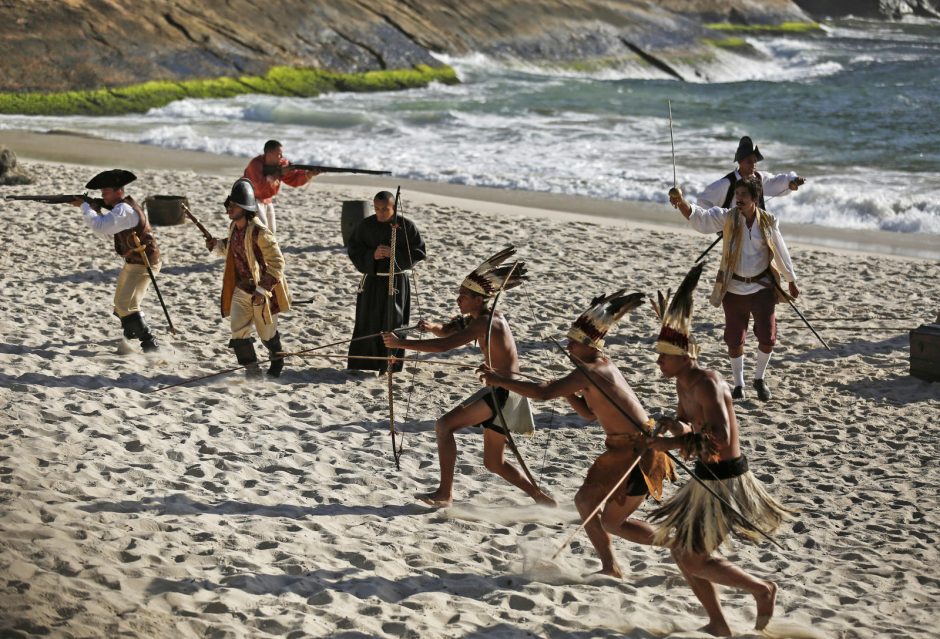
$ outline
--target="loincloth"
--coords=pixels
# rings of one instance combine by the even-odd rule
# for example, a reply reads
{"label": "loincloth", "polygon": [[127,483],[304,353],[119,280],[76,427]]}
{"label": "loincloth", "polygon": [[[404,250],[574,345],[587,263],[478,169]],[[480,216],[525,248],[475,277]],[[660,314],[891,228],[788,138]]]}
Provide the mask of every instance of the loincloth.
{"label": "loincloth", "polygon": [[685,553],[710,554],[722,545],[730,534],[752,543],[764,538],[745,519],[768,535],[776,530],[792,511],[785,508],[768,493],[748,469],[747,459],[743,455],[735,459],[708,463],[697,461],[694,474],[737,510],[740,515],[722,503],[697,481],[688,481],[678,493],[650,515],[649,520],[658,523],[653,544],[666,546]]}
{"label": "loincloth", "polygon": [[[500,411],[505,418],[509,425],[510,432],[514,434],[530,435],[534,433],[534,420],[528,399],[524,397],[499,387],[492,388],[484,387],[463,402],[462,406],[468,406],[479,400],[483,400],[489,407],[492,412],[492,417],[478,425],[505,436],[504,424],[500,418]],[[498,404],[493,403],[494,394]]]}

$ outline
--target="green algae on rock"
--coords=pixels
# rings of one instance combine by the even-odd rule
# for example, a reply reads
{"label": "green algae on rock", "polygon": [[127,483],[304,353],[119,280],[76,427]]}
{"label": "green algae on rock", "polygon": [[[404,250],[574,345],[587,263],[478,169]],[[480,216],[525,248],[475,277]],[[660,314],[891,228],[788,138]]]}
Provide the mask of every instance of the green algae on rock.
{"label": "green algae on rock", "polygon": [[124,87],[46,93],[36,92],[17,93],[11,92],[0,93],[0,113],[32,115],[115,115],[145,112],[185,98],[225,98],[243,94],[259,93],[284,96],[313,97],[331,91],[363,92],[396,90],[423,87],[434,81],[453,85],[459,82],[455,71],[449,66],[433,67],[426,65],[418,65],[411,69],[384,70],[353,73],[340,73],[307,68],[273,67],[263,76],[226,77],[179,81],[152,81]]}

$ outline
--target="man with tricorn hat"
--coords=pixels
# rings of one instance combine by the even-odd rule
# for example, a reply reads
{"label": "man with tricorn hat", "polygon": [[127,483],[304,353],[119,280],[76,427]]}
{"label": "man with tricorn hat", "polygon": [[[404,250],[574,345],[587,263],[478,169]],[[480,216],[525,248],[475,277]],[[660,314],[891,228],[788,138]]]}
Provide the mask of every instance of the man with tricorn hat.
{"label": "man with tricorn hat", "polygon": [[253,158],[244,170],[243,177],[250,181],[254,190],[258,209],[255,217],[272,232],[276,234],[276,219],[274,201],[282,183],[294,187],[303,186],[320,172],[315,170],[292,169],[287,159],[283,157],[283,148],[278,140],[268,140],[264,145],[262,154]]}
{"label": "man with tricorn hat", "polygon": [[754,177],[737,181],[735,185],[735,206],[731,208],[714,207],[707,210],[685,201],[680,192],[670,191],[670,201],[683,215],[694,229],[702,233],[722,232],[722,253],[721,262],[710,300],[714,306],[722,306],[725,317],[724,340],[727,346],[734,380],[733,399],[744,399],[744,346],[750,318],[754,318],[754,334],[758,341],[758,348],[753,385],[760,400],[768,401],[771,394],[764,377],[776,340],[775,304],[786,299],[778,284],[781,278],[787,279],[790,297],[797,298],[800,292],[796,284],[796,276],[787,247],[780,232],[777,219],[758,205],[761,193],[761,186]]}
{"label": "man with tricorn hat", "polygon": [[[501,290],[508,290],[520,285],[525,277],[525,264],[519,260],[507,266],[502,264],[516,253],[511,245],[486,260],[466,277],[459,288],[457,302],[461,315],[447,323],[419,321],[419,330],[432,332],[436,338],[412,340],[401,338],[393,333],[384,333],[383,338],[387,348],[399,348],[431,353],[446,352],[475,341],[479,344],[485,360],[492,370],[507,375],[519,369],[517,348],[508,323],[500,312],[492,309],[490,303]],[[435,424],[440,467],[440,484],[433,493],[416,495],[419,500],[434,506],[448,506],[452,503],[453,482],[457,452],[455,431],[472,426],[482,426],[484,431],[483,454],[486,468],[522,490],[538,503],[555,506],[555,502],[503,457],[507,440],[506,427],[513,432],[529,432],[535,427],[527,399],[503,389],[484,388],[444,415]]]}
{"label": "man with tricorn hat", "polygon": [[[777,588],[775,583],[754,577],[724,559],[713,555],[731,533],[753,543],[777,529],[790,512],[769,495],[749,470],[747,460],[741,451],[738,426],[729,387],[717,372],[700,368],[697,362],[699,348],[691,334],[692,295],[702,270],[702,264],[692,267],[666,309],[660,309],[662,320],[661,330],[655,345],[658,366],[665,377],[675,379],[678,398],[676,419],[661,419],[672,435],[648,439],[649,449],[656,451],[680,450],[686,458],[695,458],[694,474],[699,481],[691,481],[649,516],[657,525],[653,543],[668,546],[685,579],[709,616],[705,631],[715,635],[727,636],[732,634],[718,599],[717,584],[748,591],[757,603],[756,629],[765,629],[773,613]],[[723,499],[718,499],[705,486]]]}
{"label": "man with tricorn hat", "polygon": [[[650,496],[660,501],[665,479],[676,480],[672,462],[664,453],[645,450],[645,439],[640,427],[648,428],[652,422],[618,368],[603,351],[604,337],[618,319],[641,303],[644,297],[642,293],[628,294],[625,288],[593,299],[590,307],[572,325],[568,333],[568,352],[581,365],[563,377],[547,382],[532,382],[514,378],[511,374],[498,373],[484,365],[479,370],[482,382],[532,399],[545,400],[564,397],[579,415],[590,421],[598,420],[606,435],[605,451],[595,460],[574,500],[583,520],[592,514],[604,498],[613,491],[603,510],[586,523],[585,529],[602,562],[601,573],[622,578],[623,573],[613,554],[611,533],[640,544],[651,544],[654,530],[645,522],[627,518]],[[614,491],[616,485],[638,457],[642,457],[629,475]]]}
{"label": "man with tricorn hat", "polygon": [[805,179],[792,171],[775,175],[756,169],[756,164],[764,159],[759,149],[747,135],[740,139],[734,158],[738,168],[707,186],[697,198],[697,204],[705,209],[717,206],[730,209],[734,196],[734,189],[738,180],[754,177],[763,188],[758,204],[761,209],[766,209],[764,198],[787,195],[805,183]]}
{"label": "man with tricorn hat", "polygon": [[253,326],[270,355],[269,376],[278,377],[283,367],[282,347],[278,327],[277,314],[290,309],[290,295],[284,275],[285,261],[273,233],[263,225],[256,222],[257,204],[250,181],[242,178],[235,182],[225,204],[230,223],[228,239],[217,240],[213,238],[206,241],[207,248],[226,257],[221,298],[221,316],[230,318],[231,336],[229,344],[234,350],[238,363],[249,368],[249,375],[258,371],[256,354],[251,333]]}
{"label": "man with tricorn hat", "polygon": [[[102,198],[98,200],[76,199],[69,203],[75,206],[80,206],[85,222],[97,236],[113,239],[114,251],[124,259],[124,265],[118,277],[114,298],[114,313],[120,318],[125,338],[138,339],[144,352],[154,351],[158,348],[156,340],[141,313],[140,304],[151,283],[144,255],[154,275],[158,273],[161,266],[159,249],[147,216],[142,207],[131,197],[125,194],[124,187],[135,180],[136,176],[128,170],[113,169],[99,173],[84,186],[88,189],[100,189]],[[139,250],[133,240],[135,233],[143,250]]]}

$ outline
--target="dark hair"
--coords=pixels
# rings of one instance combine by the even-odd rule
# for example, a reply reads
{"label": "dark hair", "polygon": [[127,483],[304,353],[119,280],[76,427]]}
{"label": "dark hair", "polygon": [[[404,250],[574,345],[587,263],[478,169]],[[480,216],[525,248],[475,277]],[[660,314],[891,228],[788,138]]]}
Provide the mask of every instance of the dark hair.
{"label": "dark hair", "polygon": [[752,199],[756,201],[760,198],[762,190],[761,184],[753,177],[739,179],[735,184],[735,190],[741,187],[743,187],[747,189]]}
{"label": "dark hair", "polygon": [[391,202],[394,203],[395,201],[395,195],[388,191],[381,191],[374,196],[373,201]]}
{"label": "dark hair", "polygon": [[276,149],[283,146],[280,142],[272,139],[265,142],[263,150],[265,154]]}

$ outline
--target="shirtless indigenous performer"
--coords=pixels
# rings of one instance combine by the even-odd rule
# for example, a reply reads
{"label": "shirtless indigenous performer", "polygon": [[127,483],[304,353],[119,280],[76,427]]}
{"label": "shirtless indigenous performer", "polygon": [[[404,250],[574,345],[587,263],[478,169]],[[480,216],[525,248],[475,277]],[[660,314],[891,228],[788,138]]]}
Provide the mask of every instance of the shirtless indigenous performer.
{"label": "shirtless indigenous performer", "polygon": [[[660,501],[665,478],[675,481],[673,462],[663,453],[646,449],[643,435],[637,425],[648,427],[651,421],[629,385],[616,366],[602,350],[606,333],[617,320],[641,303],[644,296],[640,293],[628,294],[625,289],[593,300],[590,307],[572,325],[568,333],[568,350],[581,366],[559,379],[540,383],[521,380],[483,366],[479,370],[484,383],[533,399],[544,400],[564,397],[579,415],[590,421],[598,420],[606,435],[606,451],[595,460],[574,499],[582,519],[588,518],[641,454],[640,461],[616,490],[601,511],[585,524],[585,529],[603,564],[600,573],[620,578],[623,572],[613,553],[611,533],[640,544],[651,544],[654,530],[648,523],[628,518],[649,496]],[[615,406],[595,384],[600,385],[616,402]]]}
{"label": "shirtless indigenous performer", "polygon": [[[400,348],[430,353],[446,352],[475,341],[479,344],[485,360],[493,370],[507,374],[520,368],[516,345],[508,324],[502,314],[491,309],[489,303],[500,290],[508,290],[519,285],[525,277],[525,267],[522,261],[503,266],[505,261],[515,254],[515,249],[510,246],[489,258],[466,277],[459,288],[457,302],[461,315],[447,323],[419,321],[419,329],[432,332],[436,338],[412,340],[401,338],[393,333],[384,334],[383,339],[387,348]],[[440,467],[440,484],[431,494],[418,494],[418,499],[435,507],[451,506],[453,499],[453,483],[457,451],[455,432],[466,427],[479,425],[483,427],[484,467],[520,489],[540,504],[555,506],[555,500],[540,490],[503,457],[507,439],[493,397],[500,402],[499,408],[513,432],[523,432],[535,428],[527,399],[503,390],[492,391],[488,388],[483,388],[439,419],[435,425]],[[491,313],[495,315],[492,324],[491,335],[487,336]]]}
{"label": "shirtless indigenous performer", "polygon": [[[675,379],[678,398],[677,416],[668,427],[673,436],[650,439],[649,446],[654,451],[679,450],[687,457],[696,459],[694,474],[703,482],[691,481],[649,516],[657,525],[654,544],[668,546],[680,570],[709,617],[705,631],[718,636],[729,636],[731,632],[718,598],[718,584],[750,592],[757,604],[756,629],[765,629],[773,613],[777,589],[776,583],[752,576],[714,553],[731,533],[753,543],[763,537],[754,527],[768,535],[777,529],[790,512],[769,495],[748,469],[748,461],[741,451],[737,421],[729,387],[717,372],[698,367],[698,346],[690,334],[693,291],[703,270],[700,263],[688,273],[663,315],[661,332],[657,340],[658,364],[664,376]],[[702,484],[706,484],[739,512],[734,512],[705,489]]]}

